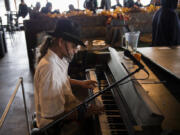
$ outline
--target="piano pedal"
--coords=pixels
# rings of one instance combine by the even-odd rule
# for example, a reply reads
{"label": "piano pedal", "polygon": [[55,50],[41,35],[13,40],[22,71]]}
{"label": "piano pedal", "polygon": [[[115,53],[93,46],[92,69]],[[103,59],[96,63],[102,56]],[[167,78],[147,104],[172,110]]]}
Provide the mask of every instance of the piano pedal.
{"label": "piano pedal", "polygon": [[32,124],[32,128],[37,128],[37,123],[36,119],[37,118],[33,119]]}

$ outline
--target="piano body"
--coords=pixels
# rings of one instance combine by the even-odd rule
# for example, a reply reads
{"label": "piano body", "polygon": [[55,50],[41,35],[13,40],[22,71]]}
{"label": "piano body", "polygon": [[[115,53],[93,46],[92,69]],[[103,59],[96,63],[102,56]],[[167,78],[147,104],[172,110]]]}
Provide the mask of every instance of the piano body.
{"label": "piano body", "polygon": [[[152,135],[169,134],[167,133],[176,134],[180,134],[180,118],[178,114],[180,113],[179,102],[167,91],[169,91],[164,85],[162,81],[144,64],[150,75],[148,79],[142,80],[147,76],[144,71],[141,71],[132,77],[126,80],[122,83],[111,89],[100,96],[94,101],[95,104],[99,102],[99,101],[103,104],[105,111],[104,113],[98,116],[94,116],[95,120],[94,124],[94,134],[101,135],[99,134],[106,135]],[[93,51],[81,52],[75,57],[74,61],[70,65],[71,73],[70,73],[73,78],[77,78],[73,75],[73,71],[76,75],[79,71],[80,73],[77,79],[84,79],[85,75],[88,79],[97,80],[98,84],[98,88],[94,90],[89,90],[89,95],[93,95],[92,94],[102,90],[111,84],[121,79],[137,68],[132,62],[123,56],[123,51],[118,52],[112,48],[107,49],[109,50],[101,51]],[[158,97],[160,94],[168,97],[167,98],[166,101],[162,101],[166,98]],[[166,110],[166,108],[167,108],[172,110]],[[88,68],[88,70],[84,71]]]}

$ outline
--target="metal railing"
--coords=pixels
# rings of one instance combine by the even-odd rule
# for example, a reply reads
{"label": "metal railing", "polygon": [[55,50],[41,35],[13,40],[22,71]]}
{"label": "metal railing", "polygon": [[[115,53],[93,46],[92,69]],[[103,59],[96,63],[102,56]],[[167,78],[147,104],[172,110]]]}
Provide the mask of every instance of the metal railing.
{"label": "metal railing", "polygon": [[24,78],[20,77],[15,89],[9,100],[9,101],[4,111],[0,120],[0,128],[1,128],[3,124],[8,113],[12,103],[13,103],[15,97],[17,92],[18,91],[20,86],[22,87],[22,93],[23,97],[24,107],[26,119],[26,121],[28,133],[30,135],[30,128],[28,118],[28,114],[27,110],[26,101],[24,89],[23,79]]}

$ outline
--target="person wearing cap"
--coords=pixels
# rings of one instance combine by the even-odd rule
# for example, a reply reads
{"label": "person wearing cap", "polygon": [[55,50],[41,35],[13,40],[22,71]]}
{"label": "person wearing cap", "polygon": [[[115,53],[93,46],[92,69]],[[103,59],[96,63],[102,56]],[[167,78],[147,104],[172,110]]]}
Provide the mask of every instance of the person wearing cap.
{"label": "person wearing cap", "polygon": [[175,10],[177,7],[177,0],[161,0],[161,8],[155,13],[153,17],[152,28],[152,45],[155,46],[169,46],[180,45],[180,23],[179,18]]}
{"label": "person wearing cap", "polygon": [[[49,123],[53,121],[67,112],[80,103],[78,99],[72,94],[71,86],[79,86],[83,88],[92,88],[96,87],[96,82],[91,80],[74,80],[69,77],[67,72],[69,64],[77,50],[77,45],[85,46],[83,42],[79,39],[80,34],[79,33],[78,25],[71,21],[67,19],[59,19],[57,23],[55,31],[51,33],[47,33],[50,35],[46,40],[41,46],[40,51],[40,55],[38,64],[36,68],[34,79],[34,88],[35,102],[37,125],[40,129]],[[70,119],[77,119],[78,112],[74,112],[70,117]],[[96,109],[95,112],[96,114]]]}

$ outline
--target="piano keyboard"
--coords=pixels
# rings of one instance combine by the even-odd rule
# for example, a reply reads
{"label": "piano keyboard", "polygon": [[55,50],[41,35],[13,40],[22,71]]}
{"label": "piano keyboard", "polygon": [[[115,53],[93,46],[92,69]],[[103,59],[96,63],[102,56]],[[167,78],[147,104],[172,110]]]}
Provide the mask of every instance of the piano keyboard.
{"label": "piano keyboard", "polygon": [[[112,91],[108,91],[101,95],[95,99],[95,104],[99,104],[99,101],[102,105],[103,104],[104,109],[104,113],[99,115],[98,117],[100,125],[101,134],[104,135],[128,135],[128,132],[126,128],[120,115],[120,112],[116,104],[113,96],[111,92]],[[106,80],[105,80],[105,76],[104,78],[101,77],[104,75],[102,72],[97,73],[92,69],[93,70],[89,70],[87,74],[88,74],[88,79],[97,81],[99,85],[99,87],[96,87],[93,91],[89,92],[92,93],[92,94],[104,89],[104,88],[108,86],[108,84]]]}

